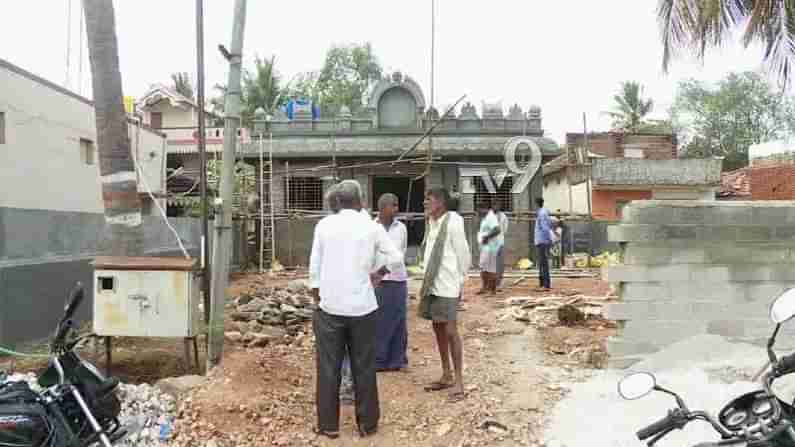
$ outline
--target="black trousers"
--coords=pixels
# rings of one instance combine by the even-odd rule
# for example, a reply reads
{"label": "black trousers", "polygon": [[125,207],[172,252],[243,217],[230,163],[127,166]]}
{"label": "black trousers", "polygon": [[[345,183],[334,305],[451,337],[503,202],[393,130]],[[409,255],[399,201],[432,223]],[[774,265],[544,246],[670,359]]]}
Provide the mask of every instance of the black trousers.
{"label": "black trousers", "polygon": [[361,431],[369,432],[377,428],[380,412],[376,373],[376,333],[377,311],[361,317],[350,317],[331,315],[319,309],[314,312],[313,327],[315,336],[317,377],[316,382],[316,401],[318,421],[318,428],[323,431],[333,432],[339,430],[339,392],[341,380],[341,368],[346,348],[350,354],[351,370],[354,384],[357,425]]}
{"label": "black trousers", "polygon": [[536,245],[538,256],[539,282],[540,287],[547,288],[551,288],[550,270],[549,257],[551,244],[539,244]]}

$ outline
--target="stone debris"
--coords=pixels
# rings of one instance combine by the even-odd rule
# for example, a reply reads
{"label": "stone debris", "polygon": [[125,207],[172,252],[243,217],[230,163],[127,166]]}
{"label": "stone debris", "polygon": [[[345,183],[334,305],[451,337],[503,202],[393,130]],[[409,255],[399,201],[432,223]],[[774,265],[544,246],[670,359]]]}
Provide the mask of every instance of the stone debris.
{"label": "stone debris", "polygon": [[[127,427],[130,434],[116,445],[120,447],[156,447],[165,446],[172,433],[176,406],[176,402],[174,398],[147,384],[136,385],[126,384],[120,384],[117,390],[117,394],[121,402],[121,411],[119,419],[122,426]],[[25,381],[36,391],[41,391],[35,374],[30,373],[26,374],[13,374],[6,377],[4,381]]]}
{"label": "stone debris", "polygon": [[285,335],[295,336],[304,331],[305,323],[311,321],[316,306],[306,280],[292,280],[286,287],[268,287],[263,284],[254,283],[247,292],[240,295],[229,305],[225,337],[227,341],[234,343],[240,343],[250,347],[264,347],[271,343],[277,343],[285,341]]}

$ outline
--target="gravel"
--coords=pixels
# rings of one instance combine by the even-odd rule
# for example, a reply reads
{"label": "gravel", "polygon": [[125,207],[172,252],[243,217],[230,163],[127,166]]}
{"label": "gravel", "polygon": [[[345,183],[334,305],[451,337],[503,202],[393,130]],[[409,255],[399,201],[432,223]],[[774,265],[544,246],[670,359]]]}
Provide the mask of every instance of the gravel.
{"label": "gravel", "polygon": [[[132,434],[116,445],[128,447],[156,447],[165,446],[171,432],[173,425],[176,403],[174,398],[147,384],[136,385],[120,384],[118,390],[118,395],[122,404],[122,411],[119,418],[123,426],[129,427]],[[32,374],[12,374],[3,381],[27,381],[36,392],[42,389],[36,384],[36,376]]]}

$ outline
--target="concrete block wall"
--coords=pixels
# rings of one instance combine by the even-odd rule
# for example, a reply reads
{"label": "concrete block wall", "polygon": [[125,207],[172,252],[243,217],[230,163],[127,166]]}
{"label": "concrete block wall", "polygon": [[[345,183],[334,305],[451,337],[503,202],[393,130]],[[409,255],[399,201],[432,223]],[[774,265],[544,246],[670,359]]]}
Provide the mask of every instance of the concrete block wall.
{"label": "concrete block wall", "polygon": [[[736,340],[763,344],[775,326],[768,320],[769,302],[787,288],[795,286],[795,202],[739,202],[641,201],[627,205],[621,224],[608,228],[608,239],[621,244],[623,264],[606,269],[606,280],[619,286],[620,301],[606,306],[606,317],[620,322],[620,331],[607,342],[611,367],[627,367],[670,344],[698,334],[717,334]],[[777,346],[783,350],[795,348],[795,323],[783,325]]]}

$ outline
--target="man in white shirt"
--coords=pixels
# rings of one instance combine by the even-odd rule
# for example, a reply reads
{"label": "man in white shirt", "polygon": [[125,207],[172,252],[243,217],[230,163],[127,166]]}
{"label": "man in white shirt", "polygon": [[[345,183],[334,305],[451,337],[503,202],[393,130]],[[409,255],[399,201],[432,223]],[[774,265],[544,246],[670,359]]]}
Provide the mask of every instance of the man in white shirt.
{"label": "man in white shirt", "polygon": [[[378,306],[371,281],[376,282],[386,274],[399,269],[402,263],[402,256],[382,227],[375,224],[360,213],[362,192],[358,182],[346,179],[336,188],[336,198],[340,211],[322,219],[315,228],[310,264],[310,286],[319,305],[313,317],[313,326],[316,342],[316,363],[317,367],[316,400],[318,419],[317,433],[332,438],[339,437],[339,390],[343,358],[346,348],[350,354],[356,399],[356,417],[360,434],[365,437],[376,432],[380,415],[376,376],[376,322]],[[385,266],[375,265],[378,254],[383,256]]]}
{"label": "man in white shirt", "polygon": [[[408,289],[407,285],[408,275],[404,264],[400,268],[383,277],[375,291],[379,306],[379,314],[377,328],[377,346],[376,363],[378,371],[396,371],[408,366],[407,353],[407,311]],[[398,197],[391,193],[387,193],[380,196],[378,202],[378,209],[377,224],[383,227],[404,258],[407,247],[407,230],[405,225],[396,218],[399,208]]]}
{"label": "man in white shirt", "polygon": [[485,200],[478,204],[478,212],[481,219],[478,235],[478,239],[480,251],[480,264],[482,284],[482,288],[477,294],[489,293],[493,295],[496,294],[498,269],[498,255],[500,247],[498,238],[501,232],[501,227],[498,219],[495,213],[491,200]]}
{"label": "man in white shirt", "polygon": [[505,238],[507,235],[509,224],[509,218],[502,210],[503,208],[501,200],[497,199],[495,202],[495,207],[494,209],[499,222],[501,231],[497,237],[499,248],[497,258],[497,292],[500,289],[503,278],[505,266],[504,258],[505,246]]}
{"label": "man in white shirt", "polygon": [[[428,391],[435,391],[450,388],[449,401],[456,401],[464,398],[462,363],[463,354],[462,343],[457,327],[457,312],[462,290],[471,261],[471,255],[467,241],[463,218],[456,213],[446,210],[451,200],[446,189],[437,187],[427,190],[424,205],[429,216],[423,252],[423,262],[426,270],[420,294],[419,317],[432,321],[441,359],[442,377],[424,388]],[[450,364],[451,356],[455,372],[455,377]]]}

